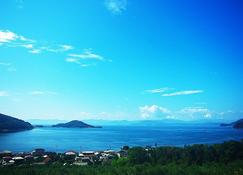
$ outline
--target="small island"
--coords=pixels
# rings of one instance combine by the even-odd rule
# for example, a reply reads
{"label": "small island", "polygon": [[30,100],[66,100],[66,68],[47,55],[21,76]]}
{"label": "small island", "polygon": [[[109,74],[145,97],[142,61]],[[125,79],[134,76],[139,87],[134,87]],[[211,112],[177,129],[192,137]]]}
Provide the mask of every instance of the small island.
{"label": "small island", "polygon": [[6,115],[0,113],[0,133],[12,132],[16,132],[20,131],[29,130],[33,129],[33,126],[29,123],[19,119]]}
{"label": "small island", "polygon": [[243,119],[241,119],[234,122],[230,123],[227,124],[223,123],[219,126],[231,126],[236,129],[243,129]]}
{"label": "small island", "polygon": [[61,123],[54,125],[51,126],[53,127],[57,127],[72,128],[101,128],[101,126],[93,126],[85,123],[81,121],[75,120],[65,123]]}
{"label": "small island", "polygon": [[243,129],[243,119],[239,119],[241,120],[236,121],[233,125],[234,128],[239,129]]}

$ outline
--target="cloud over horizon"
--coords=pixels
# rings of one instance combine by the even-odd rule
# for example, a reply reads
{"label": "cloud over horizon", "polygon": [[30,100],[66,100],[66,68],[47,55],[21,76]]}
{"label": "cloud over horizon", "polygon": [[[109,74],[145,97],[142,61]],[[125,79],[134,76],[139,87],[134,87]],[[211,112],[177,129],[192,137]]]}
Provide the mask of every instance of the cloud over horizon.
{"label": "cloud over horizon", "polygon": [[204,107],[185,107],[181,109],[177,110],[171,110],[167,108],[155,105],[151,105],[151,106],[146,105],[144,106],[140,106],[139,109],[141,116],[144,119],[160,120],[161,119],[175,119],[188,121],[193,120],[207,119],[211,119],[213,115],[219,117],[219,113],[214,112]]}
{"label": "cloud over horizon", "polygon": [[146,119],[153,118],[151,119],[162,118],[170,118],[171,114],[171,111],[166,108],[155,105],[151,105],[151,106],[146,105],[144,106],[139,107],[139,108],[142,118]]}

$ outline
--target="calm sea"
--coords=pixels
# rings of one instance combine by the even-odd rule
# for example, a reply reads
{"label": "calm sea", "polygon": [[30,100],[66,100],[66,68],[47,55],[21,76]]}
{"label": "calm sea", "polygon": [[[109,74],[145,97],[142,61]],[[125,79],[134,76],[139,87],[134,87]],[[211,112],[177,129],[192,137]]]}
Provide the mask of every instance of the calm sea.
{"label": "calm sea", "polygon": [[217,124],[212,124],[210,125],[185,125],[155,126],[151,127],[145,126],[106,126],[102,128],[77,129],[57,128],[46,127],[42,128],[38,128],[28,131],[14,133],[0,134],[0,151],[9,150],[16,152],[21,151],[30,151],[36,148],[44,148],[47,150],[52,151],[63,152],[69,150],[74,150],[78,151],[83,150],[103,150],[110,149],[119,150],[123,145],[136,146],[153,146],[155,143],[159,146],[167,145],[176,146],[182,146],[186,144],[191,144],[202,143],[206,144],[219,143],[230,140],[238,140],[243,139],[243,130],[237,130],[230,127],[221,127]]}

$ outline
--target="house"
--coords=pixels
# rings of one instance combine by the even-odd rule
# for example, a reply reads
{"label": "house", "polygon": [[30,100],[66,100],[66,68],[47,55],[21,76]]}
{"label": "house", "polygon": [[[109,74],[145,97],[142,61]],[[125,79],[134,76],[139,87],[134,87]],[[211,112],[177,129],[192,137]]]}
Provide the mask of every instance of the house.
{"label": "house", "polygon": [[89,165],[93,164],[93,160],[91,158],[87,157],[82,157],[81,160],[81,162],[86,163],[88,164],[86,165]]}
{"label": "house", "polygon": [[74,162],[76,157],[78,154],[77,152],[73,151],[68,151],[64,153],[64,159],[70,163],[73,163]]}
{"label": "house", "polygon": [[95,156],[95,152],[93,151],[83,151],[82,154],[86,157],[94,157]]}
{"label": "house", "polygon": [[45,152],[45,155],[48,155],[50,157],[56,156],[58,154],[55,152]]}
{"label": "house", "polygon": [[3,162],[8,162],[13,159],[11,158],[13,157],[8,156],[2,158]]}
{"label": "house", "polygon": [[0,158],[11,156],[12,156],[12,152],[7,150],[6,151],[0,152]]}
{"label": "house", "polygon": [[24,163],[24,160],[26,160],[22,157],[15,157],[11,158],[15,161],[15,164],[20,164]]}
{"label": "house", "polygon": [[10,160],[8,164],[9,165],[14,165],[15,163],[15,161],[14,160]]}
{"label": "house", "polygon": [[93,163],[91,159],[88,157],[86,157],[82,155],[82,157],[77,157],[75,158],[75,162],[73,163],[74,165],[83,166],[90,164],[92,164]]}
{"label": "house", "polygon": [[110,154],[114,154],[117,153],[113,150],[105,150],[104,153]]}
{"label": "house", "polygon": [[39,148],[37,150],[36,148],[33,152],[32,150],[32,155],[35,156],[43,156],[45,153],[45,149]]}
{"label": "house", "polygon": [[74,151],[68,151],[64,153],[66,154],[64,155],[69,156],[76,156],[78,153]]}
{"label": "house", "polygon": [[80,154],[77,156],[81,157],[85,157],[86,156],[82,153],[78,153]]}

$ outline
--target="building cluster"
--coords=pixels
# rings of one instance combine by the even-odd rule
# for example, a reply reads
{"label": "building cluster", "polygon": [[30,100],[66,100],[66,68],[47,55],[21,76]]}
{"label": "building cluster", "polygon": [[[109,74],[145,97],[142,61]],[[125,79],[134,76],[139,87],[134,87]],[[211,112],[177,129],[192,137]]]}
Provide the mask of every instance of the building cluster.
{"label": "building cluster", "polygon": [[84,151],[80,152],[72,151],[67,151],[64,153],[48,152],[44,150],[46,149],[37,148],[39,149],[36,149],[31,152],[25,152],[13,153],[10,151],[6,151],[0,152],[0,164],[1,166],[26,165],[45,165],[50,164],[61,163],[64,165],[77,165],[82,166],[96,164],[103,164],[108,163],[115,159],[122,157],[127,157],[127,149],[122,149],[119,151],[110,150],[100,151]]}

